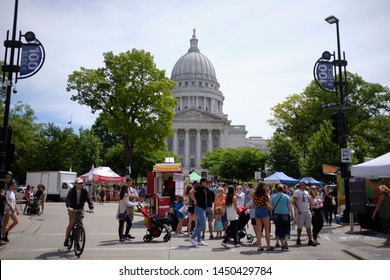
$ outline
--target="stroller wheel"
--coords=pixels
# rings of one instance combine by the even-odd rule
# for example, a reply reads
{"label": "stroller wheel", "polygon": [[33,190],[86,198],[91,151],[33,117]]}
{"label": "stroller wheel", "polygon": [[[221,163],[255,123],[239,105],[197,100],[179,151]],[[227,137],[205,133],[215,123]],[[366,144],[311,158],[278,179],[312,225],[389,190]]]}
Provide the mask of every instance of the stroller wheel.
{"label": "stroller wheel", "polygon": [[252,243],[254,239],[254,238],[252,234],[248,234],[247,237],[247,241],[250,243]]}
{"label": "stroller wheel", "polygon": [[150,242],[153,238],[151,235],[147,234],[146,236],[145,234],[143,238],[144,242]]}
{"label": "stroller wheel", "polygon": [[170,237],[167,233],[163,238],[164,243],[165,242],[168,242],[170,239]]}

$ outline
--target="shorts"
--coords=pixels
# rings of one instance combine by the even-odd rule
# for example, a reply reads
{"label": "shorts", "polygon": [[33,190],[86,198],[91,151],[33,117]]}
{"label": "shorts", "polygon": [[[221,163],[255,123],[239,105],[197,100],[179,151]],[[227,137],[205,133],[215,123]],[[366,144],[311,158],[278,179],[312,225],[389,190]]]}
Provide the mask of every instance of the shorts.
{"label": "shorts", "polygon": [[[83,212],[78,212],[68,211],[69,220],[70,219],[76,219],[76,217],[80,220],[82,221],[83,217],[84,217]],[[82,210],[84,209],[79,209]]]}
{"label": "shorts", "polygon": [[194,213],[195,209],[195,207],[194,206],[190,206],[190,208],[189,206],[187,212],[192,213]]}
{"label": "shorts", "polygon": [[265,218],[269,217],[269,212],[267,207],[257,207],[255,210],[255,218]]}
{"label": "shorts", "polygon": [[310,212],[306,213],[302,213],[301,215],[297,214],[296,215],[296,223],[298,228],[301,229],[304,227],[306,228],[310,228],[312,223],[311,224],[312,216]]}
{"label": "shorts", "polygon": [[207,207],[206,210],[206,217],[209,222],[212,222],[213,220],[213,211],[211,207]]}

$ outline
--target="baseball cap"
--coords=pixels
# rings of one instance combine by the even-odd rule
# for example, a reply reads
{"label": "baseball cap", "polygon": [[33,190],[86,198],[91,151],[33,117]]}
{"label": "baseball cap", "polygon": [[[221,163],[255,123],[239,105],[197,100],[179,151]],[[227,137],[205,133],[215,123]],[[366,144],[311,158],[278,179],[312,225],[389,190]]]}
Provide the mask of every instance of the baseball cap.
{"label": "baseball cap", "polygon": [[75,179],[75,184],[82,183],[83,183],[83,180],[79,177]]}
{"label": "baseball cap", "polygon": [[7,171],[6,173],[7,175],[11,175],[12,177],[13,173],[11,171]]}

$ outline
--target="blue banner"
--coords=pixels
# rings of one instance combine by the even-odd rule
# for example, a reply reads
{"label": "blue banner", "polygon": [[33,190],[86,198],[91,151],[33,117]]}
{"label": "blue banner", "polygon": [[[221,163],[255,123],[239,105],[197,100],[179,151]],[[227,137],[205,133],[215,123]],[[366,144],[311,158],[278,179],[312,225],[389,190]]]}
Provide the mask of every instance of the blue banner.
{"label": "blue banner", "polygon": [[334,90],[334,83],[333,70],[333,66],[332,62],[319,62],[317,66],[316,73],[317,79],[321,84],[323,87],[329,90]]}
{"label": "blue banner", "polygon": [[38,70],[39,70],[39,66],[41,65],[43,56],[42,53],[42,48],[40,44],[24,44],[22,47],[21,59],[20,70],[20,74],[21,78],[24,76],[30,75],[31,74]]}

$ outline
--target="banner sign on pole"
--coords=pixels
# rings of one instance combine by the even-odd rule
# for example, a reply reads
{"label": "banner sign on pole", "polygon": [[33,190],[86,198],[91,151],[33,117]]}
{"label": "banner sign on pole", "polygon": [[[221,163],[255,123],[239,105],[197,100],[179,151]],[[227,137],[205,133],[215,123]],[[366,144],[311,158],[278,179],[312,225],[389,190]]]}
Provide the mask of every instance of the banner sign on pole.
{"label": "banner sign on pole", "polygon": [[318,63],[316,71],[316,75],[318,80],[321,84],[324,87],[330,90],[334,90],[334,85],[333,70],[333,66],[332,62],[324,62],[322,61]]}
{"label": "banner sign on pole", "polygon": [[20,72],[20,78],[24,78],[24,76],[31,76],[31,74],[39,70],[40,67],[42,63],[43,58],[42,47],[40,44],[23,44],[22,49],[21,55]]}

